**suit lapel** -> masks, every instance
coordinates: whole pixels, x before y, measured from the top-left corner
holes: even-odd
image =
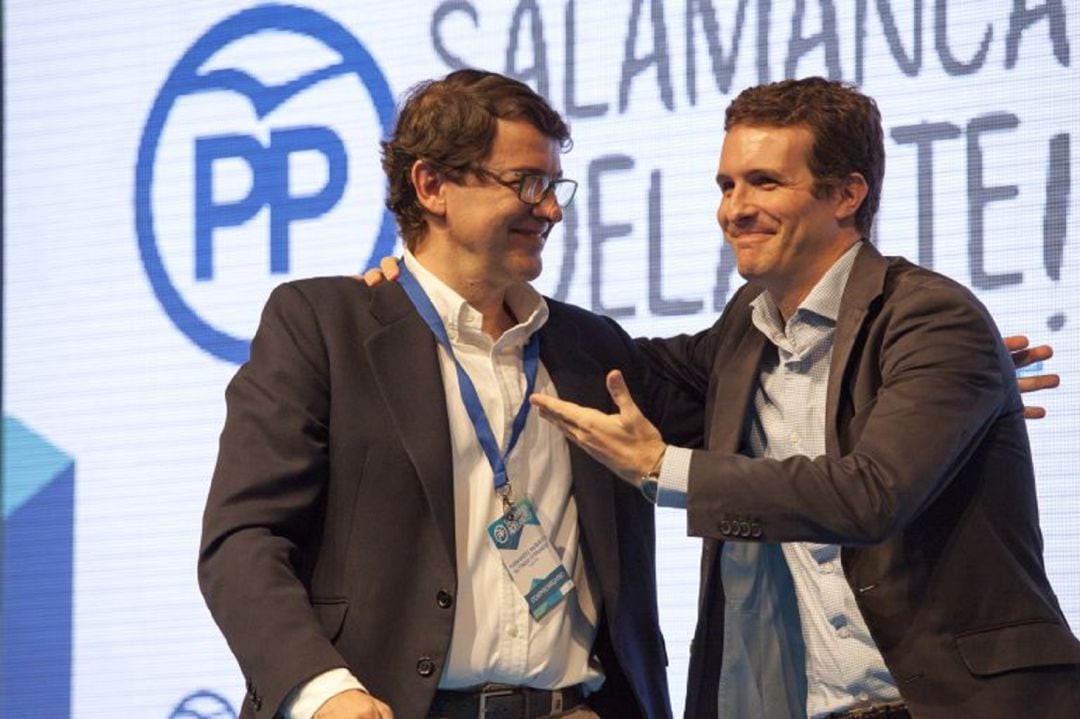
[[[714,377],[709,390],[716,394],[711,418],[712,422],[708,440],[708,449],[735,452],[739,450],[753,395],[758,385],[757,375],[763,353],[768,347],[767,339],[749,320],[750,308],[746,307],[747,321],[741,336],[735,345],[722,353],[714,365]]]
[[[415,310],[404,291],[395,283],[386,283],[373,290],[370,312],[383,327],[364,341],[365,350],[392,421],[421,482],[452,563],[455,559],[453,484],[453,465],[445,394],[434,336]]]
[[[871,304],[883,291],[888,262],[873,245],[866,241],[856,257],[843,294],[835,332],[826,399],[826,455],[833,457],[840,456],[837,435],[837,416],[844,376],[863,323]]]
[[[619,583],[618,539],[616,531],[614,481],[604,469],[573,443],[569,443],[573,493],[578,510],[580,523],[592,564],[600,579],[605,598],[612,603],[610,616],[614,616]],[[583,346],[576,325],[562,321],[562,315],[553,303],[549,303],[552,315],[540,334],[541,359],[556,387],[560,398],[591,407],[607,407],[610,402],[603,379],[608,368],[600,367]]]

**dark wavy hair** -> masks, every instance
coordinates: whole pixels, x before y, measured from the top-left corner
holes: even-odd
[[[819,77],[795,80],[787,80],[749,88],[740,93],[726,110],[725,131],[736,125],[805,126],[811,130],[814,140],[808,163],[815,180],[814,193],[819,197],[834,191],[851,172],[861,173],[868,185],[868,193],[856,214],[856,226],[863,237],[868,237],[879,205],[885,166],[885,155],[881,116],[875,101],[851,86]]]
[[[423,82],[410,89],[400,110],[393,136],[382,142],[382,167],[388,179],[389,189],[386,205],[394,214],[407,247],[414,250],[426,227],[423,209],[419,204],[411,179],[411,168],[417,160],[425,160],[437,168],[450,180],[459,181],[490,153],[494,140],[498,119],[527,121],[546,136],[558,141],[565,152],[571,147],[569,128],[560,116],[544,99],[525,84],[496,73],[472,69],[454,71],[441,80]]]

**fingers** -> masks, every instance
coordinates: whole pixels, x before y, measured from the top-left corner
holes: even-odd
[[[557,429],[565,435],[570,437],[574,428],[558,414],[543,407],[538,406],[539,413],[541,418],[555,425]]]
[[[1018,385],[1020,392],[1030,392],[1054,388],[1060,385],[1060,377],[1055,374],[1045,374],[1018,378]],[[1024,415],[1025,419],[1041,419],[1046,416],[1046,412],[1045,408],[1038,406],[1024,406]]]
[[[598,435],[603,435],[604,431],[602,427],[607,416],[600,411],[546,395],[535,394],[530,397],[531,403],[538,408],[541,417],[552,423],[569,439],[586,449],[590,449],[595,446]]]
[[[378,712],[378,719],[394,719],[394,714],[391,708],[387,704],[372,697],[375,706]]]
[[[380,261],[380,269],[386,280],[395,281],[399,278],[400,274],[398,260],[392,256],[382,257]]]
[[[361,279],[369,286],[375,286],[382,283],[387,279],[379,268],[372,268],[363,273]]]
[[[538,408],[542,418],[553,423],[556,428],[593,458],[605,465],[624,480],[636,485],[641,475],[654,466],[664,447],[658,431],[640,412],[633,401],[620,372],[611,372],[607,378],[607,387],[619,409],[618,413],[610,415],[600,411],[548,396],[536,394],[529,397],[532,404]]]
[[[369,286],[373,287],[387,281],[396,281],[400,276],[400,270],[398,261],[395,257],[389,256],[381,259],[378,268],[371,268],[355,279],[362,280]]]
[[[1060,385],[1060,379],[1059,375],[1053,374],[1045,374],[1018,378],[1018,385],[1021,392],[1029,392],[1055,388]]]
[[[1042,407],[1034,407],[1024,406],[1024,418],[1027,420],[1043,419],[1046,415],[1046,410]]]
[[[606,377],[606,382],[609,393],[619,411],[620,415],[631,418],[640,415],[640,411],[633,399],[626,384],[625,379],[620,370],[611,370]]]
[[[1047,360],[1053,356],[1053,350],[1051,346],[1047,345],[1040,345],[1035,347],[1012,350],[1011,354],[1014,365],[1019,369],[1040,361]]]
[[[1019,369],[1034,363],[1048,359],[1053,356],[1053,350],[1051,346],[1045,344],[1034,347],[1029,347],[1029,339],[1022,335],[1004,337],[1005,346],[1010,352],[1015,366]]]
[[[581,446],[586,446],[585,436],[582,425],[575,417],[585,409],[571,403],[546,395],[535,394],[530,397],[530,401],[539,411],[541,418],[551,423],[568,439]]]
[[[547,395],[539,394],[534,394],[529,397],[532,405],[538,408],[542,417],[561,426],[565,425],[572,428],[580,427],[580,415],[587,410],[579,405]]]
[[[1028,347],[1028,338],[1023,336],[1011,336],[1004,338],[1006,346],[1010,351],[1013,363],[1018,370],[1031,365],[1048,359],[1053,356],[1053,348],[1048,345],[1041,345],[1034,347]],[[1024,376],[1018,378],[1018,387],[1021,392],[1031,392],[1054,388],[1060,385],[1060,377],[1055,374],[1041,374],[1043,375]],[[1037,406],[1024,406],[1024,418],[1030,420],[1041,419],[1046,416],[1045,408]]]
[[[394,715],[389,705],[362,691],[353,689],[336,694],[324,703],[315,714],[313,719],[393,719]]]
[[[1027,337],[1023,335],[1016,335],[1014,336],[1008,336],[1003,338],[1005,346],[1010,352],[1014,352],[1025,349],[1028,345],[1029,341]]]

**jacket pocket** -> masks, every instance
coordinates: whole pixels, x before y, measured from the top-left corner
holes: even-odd
[[[348,600],[343,599],[313,599],[312,604],[316,617],[326,637],[331,641],[335,641],[341,632],[348,606]]]
[[[955,639],[958,650],[969,671],[976,676],[990,676],[1013,670],[1054,665],[1080,664],[1080,642],[1065,626],[1051,621],[1036,620],[1028,622],[975,631],[957,635]]]

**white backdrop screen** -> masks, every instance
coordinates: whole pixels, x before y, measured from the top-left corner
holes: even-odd
[[[1080,430],[1080,261],[1076,182],[1080,132],[1080,4],[1063,0],[613,0],[320,0],[280,6],[233,0],[7,1],[3,8],[3,137],[4,708],[11,717],[50,696],[41,717],[231,717],[243,693],[242,677],[197,593],[195,567],[200,520],[224,415],[223,388],[244,356],[266,294],[281,281],[303,276],[353,273],[399,248],[384,198],[376,141],[393,125],[396,102],[411,84],[467,65],[515,75],[546,95],[571,124],[576,147],[562,159],[565,173],[581,182],[578,198],[547,246],[541,291],[618,319],[633,334],[665,335],[707,327],[739,282],[714,219],[723,109],[739,90],[762,81],[818,74],[855,83],[878,100],[885,120],[888,168],[875,242],[888,254],[901,254],[972,286],[1006,332],[1053,343],[1064,387],[1040,398],[1051,418],[1031,425],[1048,571],[1072,626],[1080,626]],[[680,712],[697,588],[699,543],[686,539],[684,514],[663,510],[659,516],[660,599],[676,713]]]

